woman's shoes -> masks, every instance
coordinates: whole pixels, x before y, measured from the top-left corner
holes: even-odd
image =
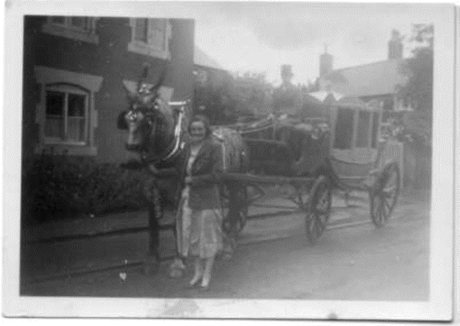
[[[186,288],[191,289],[195,288],[199,283],[202,279],[201,277],[195,280],[189,281],[191,282],[187,284],[186,287]]]
[[[193,282],[188,283],[185,287],[185,288],[190,289],[197,289],[201,292],[204,292],[209,291],[210,287],[209,288],[209,283],[207,284],[202,284],[204,283],[199,284],[199,282],[203,280],[199,279]]]
[[[199,289],[201,290],[199,291],[208,291],[209,289],[209,279],[206,283],[202,280],[201,284]]]
[[[209,291],[210,287],[209,288],[209,284],[207,285],[200,285],[199,289],[202,293],[203,292]]]

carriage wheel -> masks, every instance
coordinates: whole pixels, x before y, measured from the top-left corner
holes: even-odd
[[[384,226],[387,222],[391,215],[397,202],[400,190],[400,174],[398,165],[393,162],[386,165],[378,178],[375,186],[369,191],[370,199],[370,212],[372,221],[377,228]]]
[[[322,234],[326,228],[327,223],[329,219],[332,201],[332,195],[331,186],[328,178],[324,176],[320,176],[315,182],[310,192],[310,197],[307,205],[306,226],[306,234],[308,239],[311,244],[315,244],[317,240]]]
[[[237,217],[235,223],[235,227],[234,231],[236,235],[240,233],[244,228],[246,224],[248,213],[247,195],[247,191],[246,186],[238,186],[236,198],[237,204],[236,203],[237,211]],[[232,231],[232,222],[230,216],[230,210],[229,206],[230,202],[228,189],[225,185],[222,196],[223,204],[223,211],[224,217],[222,225],[223,231],[228,234]]]

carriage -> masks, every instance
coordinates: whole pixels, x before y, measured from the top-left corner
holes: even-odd
[[[249,159],[245,173],[233,173],[229,171],[222,176],[225,186],[222,192],[224,217],[224,231],[240,233],[248,217],[248,207],[265,195],[265,188],[269,185],[281,185],[289,189],[284,195],[285,199],[294,203],[305,214],[305,227],[306,235],[310,243],[314,245],[326,228],[331,212],[333,190],[337,189],[347,199],[351,191],[362,191],[368,193],[370,204],[370,217],[375,226],[379,228],[385,225],[393,212],[399,196],[401,181],[398,160],[388,156],[388,142],[382,139],[381,131],[382,109],[377,102],[366,103],[356,98],[343,98],[326,103],[312,101],[308,109],[312,114],[304,114],[301,118],[285,116],[278,117],[271,115],[257,121],[235,124],[226,127],[237,131],[244,139],[247,147]],[[225,189],[237,189],[237,203],[230,204]],[[219,137],[219,127],[214,132]]]

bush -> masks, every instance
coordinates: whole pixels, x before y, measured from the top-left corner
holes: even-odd
[[[39,222],[47,219],[65,216],[72,216],[86,214],[101,214],[114,212],[122,210],[135,210],[145,208],[146,204],[143,194],[144,179],[150,178],[145,171],[138,171],[124,170],[114,164],[103,164],[88,160],[79,160],[63,155],[51,155],[43,154],[33,162],[24,174],[23,204],[31,205],[30,210],[34,213],[33,219]]]

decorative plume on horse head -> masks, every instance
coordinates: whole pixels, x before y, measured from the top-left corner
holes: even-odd
[[[163,97],[160,91],[166,76],[167,70],[167,65],[156,84],[152,85],[146,82],[148,75],[148,66],[145,66],[142,74],[137,84],[137,88],[134,92],[125,87],[129,103],[129,109],[120,113],[118,120],[118,128],[128,130],[128,138],[126,142],[126,149],[139,153],[142,164],[161,164],[166,162],[178,154],[186,135],[186,127],[190,114],[187,109],[188,101],[180,102],[167,102]]]
[[[139,169],[146,168],[150,173],[151,177],[145,180],[144,192],[149,212],[149,249],[144,268],[145,273],[149,273],[157,270],[160,259],[159,250],[159,224],[158,219],[162,217],[166,202],[177,204],[176,200],[179,189],[172,189],[182,183],[178,179],[183,161],[183,145],[189,136],[187,129],[191,114],[189,101],[179,102],[167,102],[162,96],[160,90],[166,77],[167,66],[163,71],[157,83],[152,85],[146,82],[148,75],[148,69],[146,65],[139,80],[135,92],[126,88],[130,108],[121,112],[118,118],[118,128],[127,131],[126,149],[139,154],[139,161],[132,161],[121,165],[126,168]],[[214,136],[219,139],[223,147],[225,171],[243,171],[245,164],[245,145],[240,135],[235,131],[221,127],[214,129]],[[175,277],[181,276],[184,266],[181,259],[177,259],[172,267],[177,267]],[[230,189],[230,203],[232,200],[232,189]],[[230,212],[235,205],[229,204]],[[227,216],[237,216],[231,212]]]

